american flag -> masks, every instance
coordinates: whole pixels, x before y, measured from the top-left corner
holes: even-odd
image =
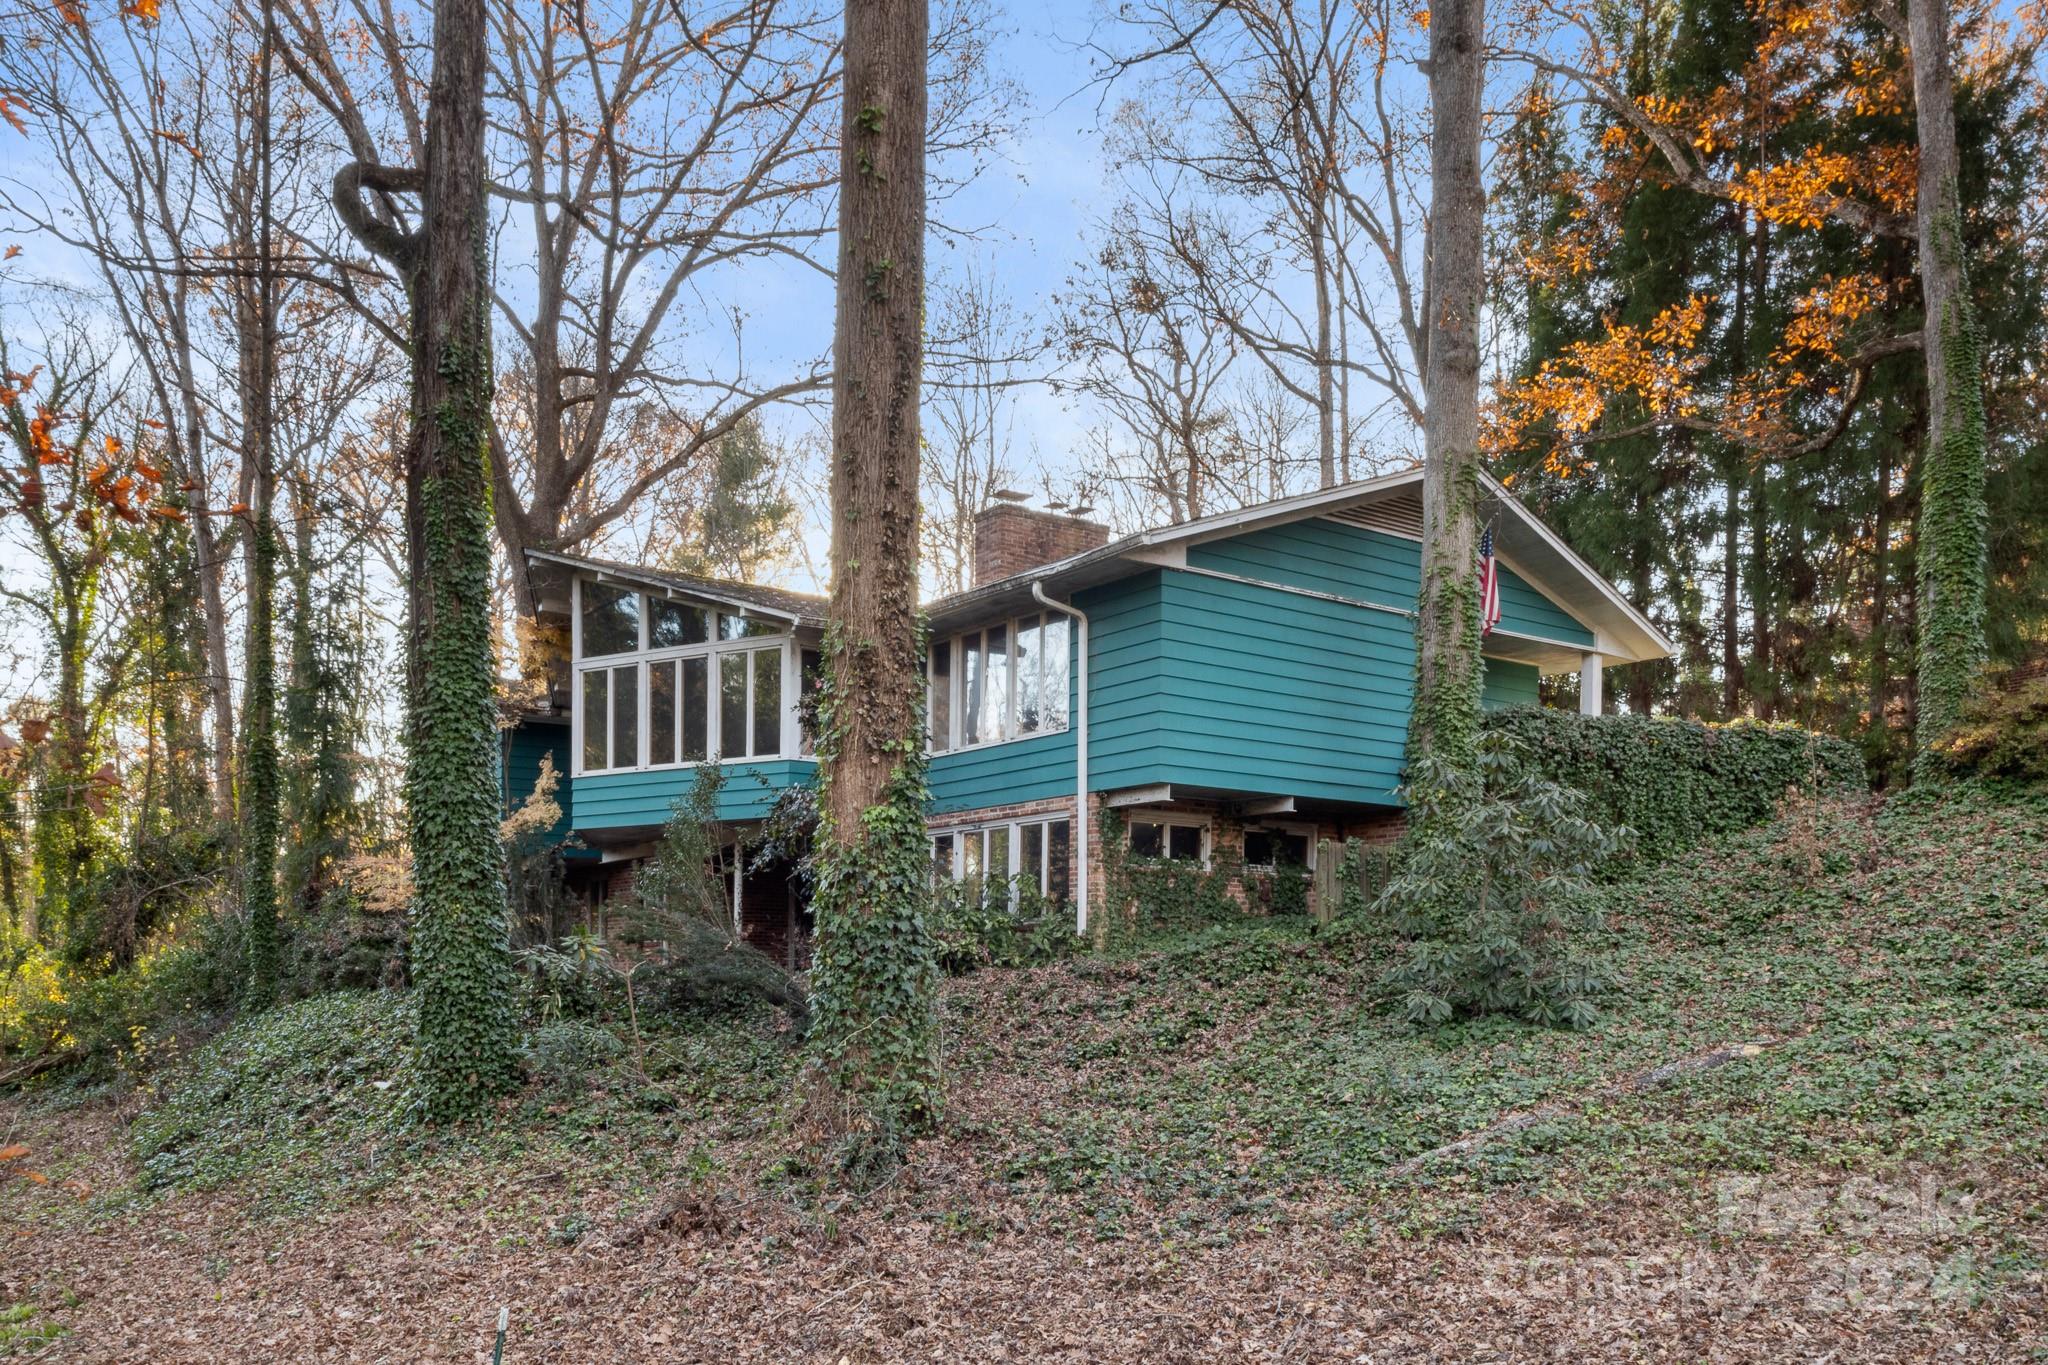
[[[1498,565],[1494,556],[1492,531],[1489,527],[1482,532],[1479,549],[1482,626],[1482,635],[1488,634],[1501,617]]]

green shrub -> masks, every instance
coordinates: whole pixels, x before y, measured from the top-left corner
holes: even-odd
[[[1606,974],[1585,943],[1602,924],[1591,882],[1595,867],[1627,846],[1628,830],[1607,831],[1587,818],[1585,798],[1528,768],[1512,738],[1496,730],[1482,734],[1469,766],[1454,766],[1438,756],[1425,757],[1412,768],[1407,789],[1412,827],[1398,868],[1375,907],[1409,943],[1389,977],[1411,1022],[1434,1024],[1469,1015],[1510,1014],[1541,1024],[1584,1027],[1596,1017],[1591,998],[1607,986]]]
[[[1740,721],[1723,725],[1634,715],[1590,717],[1549,708],[1519,707],[1488,713],[1486,730],[1514,738],[1527,762],[1548,779],[1585,795],[1590,820],[1605,825],[1625,825],[1636,833],[1636,857],[1657,862],[1706,838],[1735,832],[1770,818],[1787,792],[1796,788],[1814,796],[1867,790],[1862,753],[1847,741],[1789,726]]]
[[[2048,677],[2015,687],[2005,687],[1999,674],[1988,670],[1985,679],[1965,704],[1960,725],[1934,746],[1936,756],[1944,768],[1956,773],[2034,781],[2048,780]]]
[[[526,1052],[530,1069],[545,1088],[558,1097],[573,1098],[588,1090],[593,1074],[624,1057],[627,1048],[614,1033],[597,1025],[573,1020],[557,1020],[534,1029],[527,1039]]]
[[[950,975],[961,975],[986,967],[1027,967],[1053,962],[1071,950],[1075,940],[1071,907],[1047,900],[1031,883],[1019,881],[1014,886],[1002,880],[943,882],[934,889],[930,922],[940,966]]]
[[[1335,876],[1337,896],[1335,904],[1322,912],[1325,920],[1359,915],[1377,902],[1392,877],[1394,862],[1394,847],[1386,845],[1369,845],[1356,838],[1344,840]]]
[[[98,964],[76,964],[40,945],[13,944],[0,959],[0,1056],[21,1060],[53,1053],[72,1054],[85,1074],[102,1077],[121,1071],[140,1073],[172,1053],[187,1036],[213,1032],[234,1001],[242,973],[238,921],[224,914],[202,914],[188,927],[169,926],[120,969],[102,973]]]

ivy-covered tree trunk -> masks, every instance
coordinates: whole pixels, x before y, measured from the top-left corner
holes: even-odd
[[[835,347],[832,580],[826,687],[820,701],[820,791],[812,1055],[836,1124],[886,1145],[935,1121],[941,1100],[936,1020],[937,967],[925,916],[929,891],[920,627],[916,620],[928,0],[851,0],[847,8]]]
[[[1923,347],[1927,368],[1929,428],[1924,464],[1917,552],[1920,584],[1915,776],[1931,776],[1930,746],[1954,727],[1985,652],[1986,450],[1981,341],[1968,291],[1963,259],[1948,0],[1912,0],[1907,17],[1918,134],[1918,255],[1924,308]]]
[[[407,499],[411,623],[408,803],[414,860],[413,969],[420,988],[419,1045],[430,1110],[441,1118],[463,1114],[516,1079],[516,1035],[495,779],[494,657],[490,632],[491,529],[488,429],[492,383],[483,104],[487,18],[481,0],[443,0],[435,7],[434,60],[425,151],[421,266],[414,290],[414,429],[408,452]]]
[[[481,0],[444,0],[436,5],[424,166],[418,169],[350,164],[334,179],[334,207],[354,236],[396,266],[407,282],[411,305],[413,428],[405,459],[408,584],[406,793],[413,858],[412,969],[419,991],[418,1053],[427,1111],[433,1118],[458,1118],[515,1082],[517,1037],[502,853],[498,839],[493,650],[490,625],[491,497],[488,457],[491,368],[484,113],[486,13]],[[363,190],[422,195],[422,226],[408,235],[365,204]]]
[[[1477,558],[1479,335],[1483,282],[1484,197],[1481,176],[1484,0],[1452,0],[1432,11],[1430,24],[1431,168],[1432,198],[1426,288],[1426,326],[1422,577],[1416,625],[1417,661],[1409,746],[1410,763],[1432,753],[1454,762],[1470,754],[1479,726],[1481,675]]]

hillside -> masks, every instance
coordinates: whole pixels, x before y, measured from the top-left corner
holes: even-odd
[[[1591,1031],[1570,1035],[1495,1021],[1417,1035],[1388,1016],[1376,985],[1390,945],[1362,926],[1320,934],[1297,920],[1244,921],[1036,969],[986,971],[952,982],[946,1000],[951,1104],[946,1131],[871,1196],[834,1194],[797,1157],[785,1025],[770,1011],[654,1013],[637,1062],[629,1037],[558,1026],[542,1039],[539,1077],[484,1131],[435,1138],[406,1125],[402,999],[335,996],[286,1008],[205,1048],[147,1093],[16,1097],[0,1110],[6,1143],[26,1145],[0,1203],[11,1253],[0,1273],[0,1351],[52,1338],[59,1359],[487,1359],[498,1305],[512,1308],[507,1360],[1274,1359],[1786,1359],[2035,1359],[2048,1331],[2043,1109],[2048,1075],[2048,793],[1967,789],[1939,798],[1809,808],[1611,887],[1608,934],[1625,983]],[[1433,1159],[1427,1153],[1506,1121],[1490,1139]]]

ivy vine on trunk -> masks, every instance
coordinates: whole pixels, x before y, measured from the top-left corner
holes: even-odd
[[[1924,310],[1922,339],[1928,374],[1929,420],[1918,542],[1920,593],[1915,776],[1928,779],[1942,771],[1933,746],[1956,727],[1985,654],[1986,454],[1982,343],[1968,291],[1959,189],[1949,11],[1947,0],[1913,0],[1903,21],[1889,5],[1881,13],[1909,44],[1919,145],[1917,201],[1919,262]]]
[[[1477,571],[1479,332],[1484,276],[1482,266],[1484,199],[1481,176],[1484,0],[1453,0],[1433,11],[1430,27],[1431,157],[1432,209],[1427,264],[1422,577],[1416,624],[1417,662],[1409,741],[1410,763],[1432,754],[1454,763],[1470,756],[1478,734],[1482,685]]]
[[[923,693],[919,671],[924,645],[916,614],[925,214],[927,0],[852,0],[846,12],[835,344],[832,593],[819,712],[819,815],[814,902],[817,918],[811,1058],[827,1121],[853,1139],[852,1161],[889,1160],[902,1137],[935,1124],[941,1097],[937,1020],[938,969],[927,915],[930,887]]]
[[[517,1031],[498,819],[494,658],[490,625],[491,515],[488,445],[492,381],[483,100],[487,20],[481,0],[444,0],[434,10],[434,60],[423,167],[413,170],[351,163],[334,178],[334,204],[345,226],[404,275],[411,303],[413,430],[406,457],[406,519],[410,576],[406,793],[414,864],[412,968],[419,987],[418,1050],[425,1109],[433,1119],[460,1118],[517,1080]],[[362,200],[363,191],[421,194],[422,224],[405,233]]]

